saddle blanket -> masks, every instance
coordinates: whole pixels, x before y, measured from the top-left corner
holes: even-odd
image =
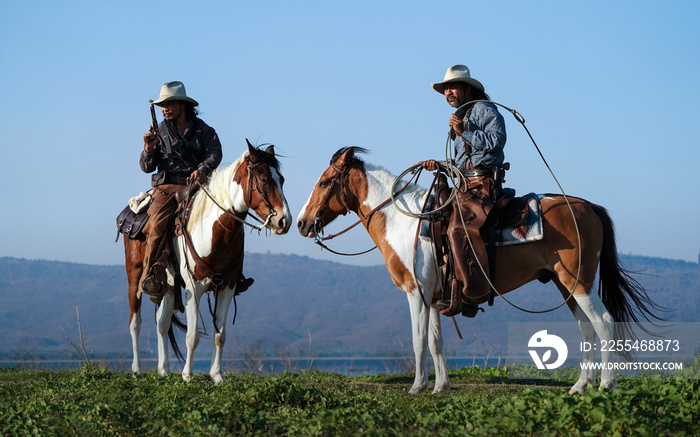
[[[500,228],[496,230],[496,246],[504,246],[528,243],[541,240],[543,237],[543,230],[540,200],[543,196],[538,195],[534,193],[530,193],[522,197],[527,205],[528,212],[526,218],[515,227]],[[430,220],[422,220],[421,225],[420,236],[424,238],[431,238],[430,224]],[[433,206],[433,199],[429,198],[427,210]]]
[[[527,202],[528,211],[527,218],[519,225],[511,228],[499,229],[496,232],[497,241],[495,246],[504,246],[520,244],[541,240],[543,237],[543,232],[542,217],[540,205],[540,196],[534,193],[530,193],[522,197]]]

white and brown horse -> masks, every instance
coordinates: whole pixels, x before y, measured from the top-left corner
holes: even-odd
[[[635,322],[638,315],[655,318],[648,307],[659,309],[633,279],[629,278],[618,262],[612,223],[605,209],[581,199],[569,197],[570,210],[562,196],[549,195],[541,199],[544,238],[539,241],[503,247],[496,251],[495,264],[497,273],[494,286],[502,295],[536,279],[552,280],[566,299],[573,291],[573,299],[568,299],[567,304],[578,322],[585,342],[595,343],[596,336],[606,340],[614,339],[614,322]],[[426,346],[430,347],[436,373],[434,392],[448,391],[450,387],[443,347],[440,313],[435,304],[435,296],[440,290],[439,278],[431,240],[421,237],[415,242],[420,219],[403,214],[392,202],[381,205],[391,198],[396,177],[382,168],[362,161],[355,156],[356,148],[340,149],[333,157],[330,166],[324,171],[298,216],[297,223],[301,235],[316,238],[324,226],[349,210],[364,218],[363,224],[383,255],[385,263],[395,285],[406,292],[410,308],[416,368],[415,381],[409,393],[420,393],[428,388]],[[428,194],[426,190],[411,183],[394,198],[403,211],[420,212]],[[595,379],[594,370],[582,370],[579,379],[569,391],[583,393]],[[616,379],[613,370],[602,370],[600,388],[616,388]],[[602,300],[592,289],[599,263]],[[579,240],[570,211],[575,215],[580,235],[580,272],[579,267]],[[595,359],[595,350],[584,354],[583,360],[591,362]],[[601,358],[604,364],[611,360],[610,353],[604,351]],[[484,296],[480,303],[487,301],[489,296]]]
[[[185,234],[174,238],[175,256],[185,287],[184,306],[187,319],[186,345],[187,353],[182,373],[183,379],[189,380],[193,374],[194,352],[200,337],[198,325],[200,299],[205,292],[215,290],[214,321],[214,352],[209,374],[215,383],[223,382],[222,354],[226,336],[226,322],[230,305],[236,291],[236,279],[242,269],[244,250],[244,221],[250,209],[266,220],[264,225],[276,234],[285,234],[289,229],[292,219],[283,191],[284,180],[272,145],[263,151],[248,144],[248,150],[230,166],[214,171],[205,186],[194,194],[186,230],[192,244],[188,246]],[[125,238],[126,265],[129,287],[130,323],[133,351],[132,371],[138,373],[142,370],[138,341],[141,325],[141,295],[136,292],[141,275],[145,244],[144,240],[129,240]],[[170,370],[167,346],[169,337],[176,355],[180,356],[172,331],[171,323],[176,300],[175,291],[180,292],[180,286],[175,286],[175,269],[168,265],[168,290],[157,309],[156,318],[158,345],[158,373],[165,376]],[[197,265],[197,256],[205,263]],[[214,280],[210,277],[212,272],[218,273]],[[194,247],[196,254],[192,253],[190,247]]]

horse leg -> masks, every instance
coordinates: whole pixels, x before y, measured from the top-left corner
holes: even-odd
[[[182,372],[183,381],[189,381],[193,375],[193,370],[194,354],[195,350],[198,345],[200,338],[198,327],[199,305],[202,293],[198,291],[195,283],[189,283],[186,285],[185,298],[185,309],[187,321],[187,330],[185,340],[187,349],[186,360]]]
[[[593,347],[583,351],[583,355],[581,363],[581,369],[579,378],[569,391],[569,394],[580,393],[578,394],[585,395],[587,387],[595,383],[595,369],[591,366],[595,361],[595,351]],[[575,302],[575,300],[568,300],[568,304],[578,322],[578,325],[582,335],[584,344],[596,344],[596,332],[590,320],[583,310]]]
[[[412,327],[412,340],[416,367],[414,383],[409,392],[411,394],[418,394],[424,392],[428,387],[427,357],[426,353],[427,349],[427,342],[429,326],[429,310],[425,308],[422,300],[418,294],[416,289],[413,294],[406,294],[409,302]]]
[[[574,295],[576,302],[589,319],[592,326],[601,341],[601,344],[608,344],[612,342],[614,338],[614,321],[611,315],[605,307],[599,296],[595,293],[590,293],[586,295]],[[615,373],[612,365],[613,361],[611,352],[607,349],[601,349],[601,362],[602,366],[601,375],[601,380],[599,389],[615,389],[617,386]]]
[[[218,292],[216,299],[215,323],[216,327],[214,334],[214,346],[210,371],[209,374],[214,383],[218,384],[224,381],[222,369],[223,350],[226,338],[226,323],[229,309],[234,293],[233,289],[227,288]]]
[[[614,321],[598,295],[590,292],[590,285],[584,287],[584,283],[589,284],[593,281],[585,281],[586,275],[582,274],[577,289],[581,292],[573,294],[573,301],[569,298],[568,303],[570,309],[576,318],[583,337],[583,341],[592,345],[596,344],[596,335],[604,343],[613,339]],[[615,389],[617,385],[615,375],[611,365],[613,357],[609,351],[601,350],[601,357],[602,368],[600,388]],[[595,383],[595,369],[586,369],[582,367],[579,379],[571,389],[570,394],[577,392],[584,395],[587,385]],[[560,274],[553,281],[556,285],[565,299],[570,296],[570,289],[575,285],[575,277],[568,278],[571,286],[564,285],[560,279],[568,276]],[[595,351],[591,349],[583,353],[582,365],[584,362],[590,368],[595,359]]]
[[[141,364],[139,346],[139,337],[142,323],[140,303],[138,307],[134,312],[133,306],[129,325],[129,329],[132,340],[133,359],[131,369],[133,373],[137,374],[141,372]]]
[[[171,325],[171,320],[173,312],[174,302],[174,296],[172,291],[168,291],[163,297],[156,313],[157,351],[158,349],[158,365],[157,370],[160,376],[165,376],[170,372],[169,355],[168,347],[169,343],[168,335]]]
[[[140,358],[139,341],[139,337],[142,325],[141,310],[142,299],[138,292],[138,282],[141,276],[142,270],[142,259],[141,252],[143,248],[142,242],[138,240],[130,240],[124,235],[125,263],[128,286],[128,300],[130,308],[129,329],[132,341],[132,363],[131,368],[133,373],[137,374],[141,372],[142,366]]]
[[[443,341],[441,325],[441,314],[439,309],[433,304],[430,309],[429,322],[430,333],[429,337],[429,348],[433,358],[436,375],[435,385],[433,393],[444,392],[449,392],[450,388],[450,383],[447,368],[447,361],[443,352]]]

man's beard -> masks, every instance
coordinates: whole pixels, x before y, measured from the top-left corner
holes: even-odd
[[[448,99],[447,101],[450,106],[454,108],[457,108],[462,105],[463,102],[458,99],[455,99],[454,103],[451,103]]]

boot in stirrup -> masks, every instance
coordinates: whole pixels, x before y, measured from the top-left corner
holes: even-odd
[[[235,293],[236,295],[240,294],[244,292],[254,283],[254,279],[252,278],[247,278],[241,273],[239,273],[236,279],[236,286]]]
[[[162,296],[162,292],[165,287],[163,286],[166,281],[166,269],[164,264],[157,262],[152,266],[148,275],[142,279],[140,286],[142,293],[159,298]]]

